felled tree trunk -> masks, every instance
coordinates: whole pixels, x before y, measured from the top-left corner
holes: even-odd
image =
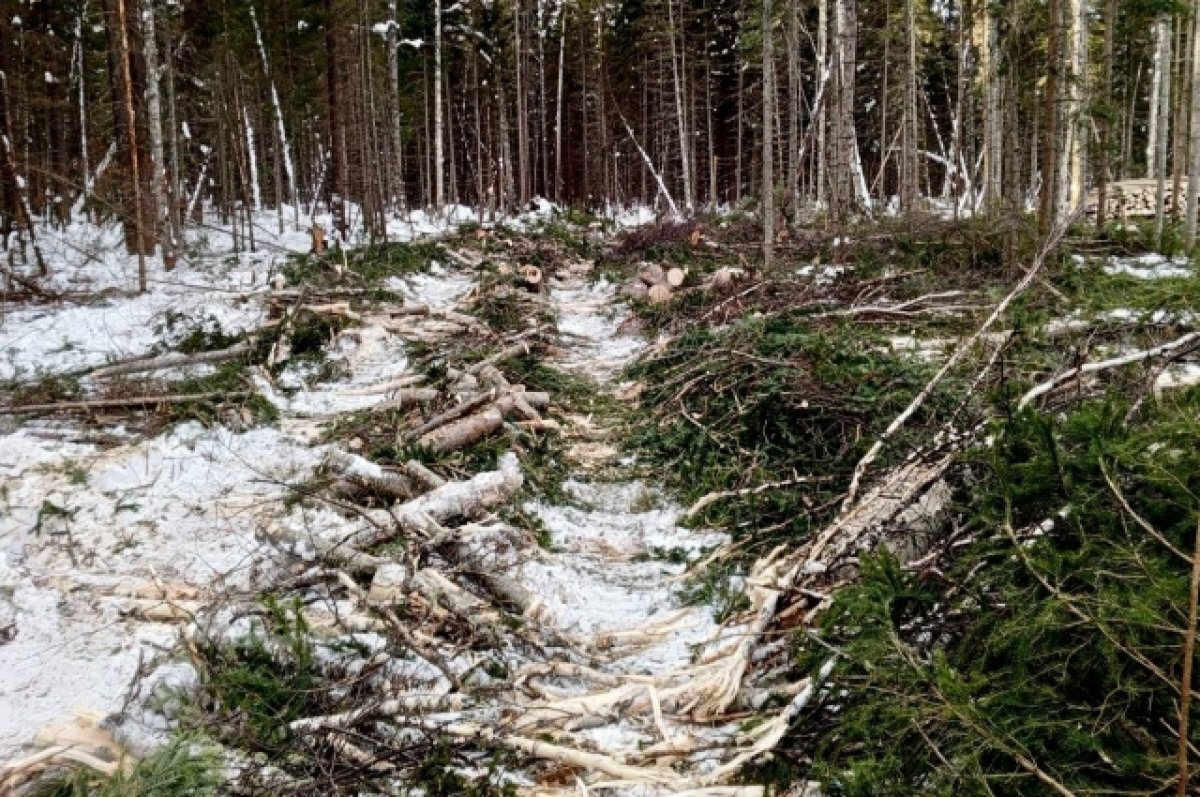
[[[486,438],[499,431],[503,423],[503,415],[499,409],[493,407],[480,413],[472,415],[432,431],[418,439],[418,444],[436,453],[446,453],[461,449]]]

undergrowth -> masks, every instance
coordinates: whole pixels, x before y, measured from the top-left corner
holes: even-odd
[[[435,261],[445,261],[445,252],[440,244],[429,242],[387,242],[367,245],[350,249],[333,248],[321,255],[295,255],[289,258],[280,270],[288,285],[312,288],[325,288],[343,285],[362,287],[375,287],[388,278],[427,271]],[[389,298],[388,294],[381,294],[376,298]]]
[[[103,778],[86,769],[75,770],[69,774],[43,782],[35,788],[29,797],[216,797],[223,782],[218,756],[204,742],[177,736],[154,754],[138,762],[129,772],[121,772],[110,778]]]
[[[911,573],[886,554],[864,561],[860,583],[840,592],[824,622],[820,645],[803,645],[812,667],[835,649],[844,657],[832,680],[850,693],[810,724],[827,729],[819,739],[816,769],[831,795],[1003,795],[1157,793],[1173,788],[1181,654],[1187,621],[1191,560],[1200,516],[1200,392],[1192,388],[1130,417],[1126,399],[1111,397],[1085,402],[1056,418],[1028,411],[996,425],[994,447],[979,450],[961,469],[959,509],[971,546],[940,570]],[[1197,710],[1193,702],[1191,739],[1196,741]]]
[[[736,538],[762,544],[804,534],[831,514],[847,485],[854,462],[930,377],[931,367],[918,359],[893,354],[885,340],[852,325],[813,329],[797,315],[783,314],[767,319],[747,319],[723,330],[696,329],[681,336],[659,357],[636,365],[629,374],[645,385],[628,443],[650,470],[688,504],[711,492],[753,487],[770,482],[799,479],[802,483],[714,501],[696,520],[730,530]],[[896,442],[897,451],[955,407],[953,382],[936,392]]]

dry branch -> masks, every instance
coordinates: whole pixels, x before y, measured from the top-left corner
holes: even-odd
[[[1009,306],[1037,280],[1047,260],[1078,213],[1078,209],[1059,224],[1050,234],[1039,251],[1030,267],[1014,287],[994,308],[978,329],[962,342],[937,372],[899,415],[898,414],[856,465],[842,506],[844,510],[852,506],[857,497],[862,478],[890,439],[918,410],[941,382],[966,356],[1007,310]]]
[[[1200,332],[1191,332],[1167,343],[1148,349],[1136,351],[1117,357],[1101,361],[1085,363],[1056,375],[1031,389],[1023,395],[1018,404],[1018,410],[1023,409],[1038,398],[1073,380],[1086,375],[1165,356],[1178,356],[1200,345]]]

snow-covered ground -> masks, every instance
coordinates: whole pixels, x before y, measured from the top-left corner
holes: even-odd
[[[386,398],[368,389],[403,373],[408,364],[400,341],[372,327],[347,330],[331,354],[345,361],[348,376],[334,388],[303,389],[281,403],[286,415],[280,424],[242,432],[187,423],[148,440],[111,428],[100,443],[75,424],[0,419],[0,592],[0,754],[0,761],[11,757],[41,727],[84,708],[105,716],[119,708],[139,668],[174,646],[176,627],[148,620],[191,610],[199,603],[252,586],[272,565],[271,532],[289,521],[281,504],[290,486],[310,477],[325,453],[287,414],[332,413],[360,408]],[[282,236],[274,213],[256,219],[257,252],[233,252],[230,232],[213,229],[189,232],[187,255],[171,273],[151,259],[147,293],[136,295],[137,262],[123,250],[119,227],[78,225],[39,236],[53,276],[46,284],[70,297],[57,303],[0,307],[0,380],[28,381],[47,374],[63,374],[150,352],[172,340],[172,331],[216,323],[227,334],[255,327],[263,321],[262,297],[278,264],[287,253],[308,251],[310,234],[294,227],[287,209]],[[389,229],[395,240],[435,234],[474,217],[459,208],[437,223],[419,212]],[[415,283],[411,295],[437,305],[452,300],[464,284],[456,276]]]
[[[103,717],[119,710],[134,681],[174,647],[178,629],[165,621],[217,600],[248,594],[272,575],[274,544],[301,529],[321,536],[347,521],[334,513],[285,508],[289,487],[311,478],[327,451],[314,440],[312,416],[332,417],[382,401],[409,364],[400,338],[370,323],[341,332],[328,351],[346,375],[331,383],[309,384],[302,370],[286,370],[277,388],[262,381],[257,387],[281,409],[281,422],[244,431],[185,423],[149,439],[116,427],[95,431],[72,423],[0,419],[0,761],[11,757],[43,726],[85,709]],[[297,228],[286,208],[282,235],[277,215],[263,213],[255,222],[256,251],[233,252],[231,231],[217,227],[189,232],[186,255],[171,273],[149,260],[149,291],[136,294],[137,260],[124,252],[118,227],[74,226],[40,236],[53,273],[49,286],[68,297],[56,304],[0,305],[0,379],[26,382],[47,374],[67,374],[160,349],[200,322],[231,335],[263,322],[263,299],[285,254],[309,249],[308,218]],[[546,520],[558,551],[522,571],[556,623],[566,632],[582,634],[633,627],[677,610],[673,579],[683,567],[652,556],[682,548],[692,554],[720,540],[677,528],[674,509],[636,509],[640,486],[575,484],[568,508],[537,503],[531,508]],[[646,343],[623,328],[624,314],[612,308],[614,288],[580,282],[553,291],[563,333],[563,367],[609,379]],[[678,625],[661,642],[619,665],[631,670],[683,665],[691,644],[713,629],[707,608],[683,611]],[[474,287],[474,275],[442,266],[389,285],[412,301],[448,310]],[[419,212],[388,226],[393,239],[406,240],[476,218],[461,207],[437,222]],[[518,225],[536,223],[554,212],[545,202]],[[177,664],[162,668],[176,682],[188,680]],[[629,211],[623,220],[637,224],[647,214]]]

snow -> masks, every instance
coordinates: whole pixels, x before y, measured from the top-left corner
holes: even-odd
[[[1189,278],[1196,274],[1188,258],[1168,258],[1158,254],[1145,254],[1132,257],[1113,257],[1104,266],[1105,273],[1112,275],[1124,275],[1147,280],[1175,278]]]
[[[279,424],[243,430],[187,422],[145,439],[118,427],[104,430],[114,443],[102,445],[74,424],[39,422],[0,426],[0,630],[12,624],[16,636],[0,646],[0,760],[14,756],[44,724],[68,717],[80,706],[109,717],[121,708],[142,663],[161,660],[117,736],[137,752],[153,747],[170,727],[145,701],[156,684],[187,685],[196,675],[173,656],[177,627],[148,620],[140,612],[160,604],[165,592],[182,610],[271,584],[282,548],[311,557],[320,542],[345,538],[363,524],[324,507],[287,506],[291,486],[311,481],[328,450],[314,443],[312,416],[332,417],[383,402],[410,365],[401,339],[370,321],[341,332],[326,351],[346,376],[318,383],[305,368],[288,367],[273,385],[260,375],[258,388],[282,410]],[[118,227],[72,226],[41,238],[55,270],[53,285],[88,300],[4,309],[0,321],[0,378],[63,373],[150,351],[169,338],[168,323],[218,322],[226,333],[253,328],[264,320],[261,300],[282,255],[309,248],[308,223],[332,224],[322,214],[295,227],[292,208],[281,212],[254,215],[258,252],[233,252],[231,231],[218,227],[188,233],[188,257],[170,274],[150,258],[150,290],[142,296],[128,292],[136,282],[136,260],[124,252]],[[527,505],[549,528],[552,550],[519,565],[520,578],[542,601],[548,620],[566,633],[586,636],[670,621],[649,646],[617,648],[606,667],[613,673],[674,671],[690,663],[694,647],[717,632],[709,606],[681,607],[678,591],[687,567],[727,537],[679,527],[679,507],[659,502],[640,481],[592,482],[568,480],[564,505],[534,499]],[[590,285],[577,276],[550,289],[563,341],[557,365],[607,384],[647,345],[616,298],[616,287],[602,279]],[[388,282],[407,300],[449,310],[473,289],[475,275],[437,265],[428,272]],[[477,218],[469,208],[451,207],[436,216],[417,211],[387,223],[393,241],[434,233]],[[614,722],[585,732],[595,741],[629,750],[650,737],[637,725]],[[558,212],[550,202],[539,201],[516,225],[533,227]],[[459,673],[473,672],[487,652],[464,650],[451,658]],[[448,686],[428,663],[411,661],[412,677]],[[346,607],[317,602],[313,611],[344,612]],[[362,230],[351,229],[349,242],[363,241]]]
[[[121,707],[140,663],[167,656],[177,639],[175,626],[147,620],[139,611],[160,603],[164,592],[181,605],[269,582],[276,554],[270,540],[319,525],[325,530],[347,522],[335,514],[284,508],[289,486],[310,479],[326,454],[324,447],[310,445],[311,428],[286,415],[279,424],[242,431],[186,423],[145,440],[118,427],[103,431],[116,445],[87,443],[88,431],[72,424],[37,421],[0,426],[0,628],[14,634],[0,649],[0,761],[14,756],[45,723],[70,717],[79,706],[108,716]],[[276,212],[254,215],[257,252],[232,252],[232,232],[215,224],[188,232],[185,256],[175,270],[165,273],[156,257],[147,258],[149,291],[136,295],[137,260],[125,251],[119,226],[76,223],[61,230],[43,229],[38,237],[53,272],[47,286],[73,297],[61,303],[0,306],[0,378],[27,380],[42,374],[61,374],[152,351],[194,323],[218,323],[226,334],[255,327],[265,319],[261,299],[278,262],[289,252],[308,251],[310,223],[330,224],[327,216],[306,217],[297,229],[292,208],[283,208],[283,233]],[[400,341],[377,327],[346,329],[331,351],[350,373],[340,382],[308,388],[298,378],[283,407],[289,414],[341,412],[387,399],[369,388],[405,372],[407,361]],[[473,217],[468,208],[450,207],[440,219],[418,211],[388,223],[393,241],[435,234]],[[450,302],[470,285],[456,274],[412,286],[412,296],[438,306]],[[163,721],[135,708],[133,723],[121,731],[136,750],[162,738]],[[187,676],[181,671],[163,677],[175,683]],[[350,241],[362,240],[363,232],[355,227]]]
[[[547,524],[555,556],[545,561],[526,563],[521,574],[527,586],[542,598],[560,629],[590,636],[601,632],[636,628],[679,609],[676,593],[687,564],[656,559],[676,550],[684,551],[686,560],[695,560],[703,550],[728,541],[724,534],[698,533],[677,526],[680,509],[674,506],[638,510],[647,490],[641,482],[598,483],[568,481],[563,487],[578,504],[557,507],[536,500],[525,506]],[[664,670],[688,663],[692,644],[704,641],[716,630],[709,607],[686,608],[679,633],[620,662],[619,669],[637,671]]]
[[[628,310],[613,304],[618,288],[606,280],[602,279],[593,284],[580,287],[551,287],[551,299],[558,307],[557,323],[559,331],[567,344],[562,366],[568,370],[597,379],[602,382],[610,380],[641,351],[648,345],[644,338],[625,330],[631,325]]]
[[[320,459],[320,451],[291,442],[277,429],[267,427],[239,433],[187,423],[158,438],[109,449],[44,440],[26,428],[0,438],[0,475],[5,486],[0,522],[0,597],[0,626],[15,622],[16,636],[0,652],[0,757],[9,757],[41,725],[68,715],[78,703],[105,714],[117,707],[141,657],[169,647],[175,635],[171,626],[143,623],[121,615],[131,598],[153,597],[159,584],[186,592],[248,587],[270,552],[258,535],[268,528],[288,485],[308,477]]]

